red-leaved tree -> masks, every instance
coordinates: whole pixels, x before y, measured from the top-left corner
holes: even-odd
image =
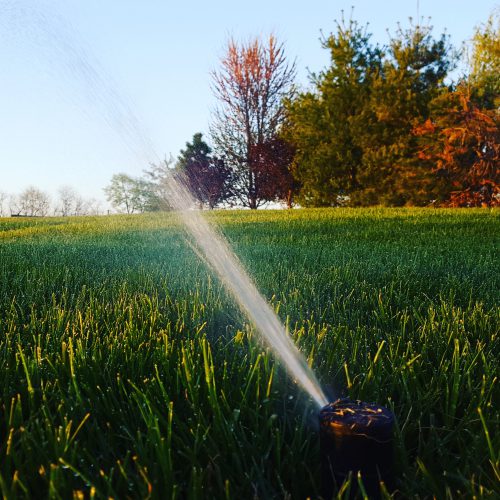
[[[275,138],[263,143],[252,146],[250,153],[250,164],[255,181],[256,190],[260,195],[261,198],[268,200],[282,200],[286,202],[288,208],[292,208],[294,195],[298,189],[298,183],[294,179],[291,173],[290,168],[294,155],[294,148],[287,142],[280,138]]]

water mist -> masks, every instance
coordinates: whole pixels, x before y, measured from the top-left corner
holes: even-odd
[[[159,158],[141,122],[108,76],[62,16],[35,4],[20,6],[18,2],[3,0],[4,17],[0,18],[4,34],[10,30],[17,42],[31,45],[34,52],[42,54],[49,65],[57,65],[56,72],[66,78],[70,87],[77,83],[82,84],[88,100],[110,128],[119,136],[125,146],[144,163],[159,162]],[[168,178],[169,203],[177,210],[184,225],[193,238],[199,250],[256,328],[260,336],[282,362],[288,373],[311,397],[320,408],[328,402],[313,372],[295,345],[274,311],[262,296],[223,236],[210,225],[199,211],[193,209],[197,204],[186,186],[171,174]]]
[[[360,473],[367,482],[369,495],[378,496],[380,480],[389,481],[391,476],[393,414],[383,407],[366,403],[341,400],[329,404],[315,376],[274,311],[263,297],[222,234],[195,209],[195,200],[183,182],[173,174],[167,177],[169,201],[176,210],[201,255],[217,274],[234,299],[255,326],[261,338],[283,364],[289,374],[310,396],[321,411],[319,415],[323,485],[324,497],[329,498],[350,473]],[[68,88],[79,82],[89,102],[98,114],[121,139],[125,147],[144,164],[161,161],[139,119],[94,58],[88,52],[63,17],[37,4],[23,5],[11,0],[1,0],[3,12],[0,18],[0,34],[4,37],[11,33],[16,42],[30,45],[31,53],[43,54],[48,65],[56,65],[58,77],[68,79]]]
[[[223,236],[213,229],[199,211],[190,209],[194,204],[194,200],[185,185],[171,174],[168,179],[170,190],[169,200],[179,212],[185,226],[193,237],[206,260],[216,272],[241,308],[254,324],[262,338],[275,354],[283,363],[291,377],[312,397],[319,407],[325,406],[328,402],[314,374],[295,345],[274,311],[262,296]]]

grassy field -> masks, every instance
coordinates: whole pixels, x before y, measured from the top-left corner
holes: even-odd
[[[261,344],[217,280],[196,257],[171,214],[55,219],[0,219],[0,490],[5,498],[39,497],[66,498],[136,497],[187,498],[317,498],[319,494],[319,451],[315,408]],[[395,451],[398,486],[404,497],[495,497],[499,482],[499,371],[500,329],[498,264],[500,213],[487,210],[360,210],[334,209],[211,213],[265,295],[288,326],[293,338],[333,397],[346,395],[389,406],[397,416]]]

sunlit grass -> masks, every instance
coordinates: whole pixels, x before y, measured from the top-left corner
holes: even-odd
[[[72,497],[80,492],[87,497],[238,498],[316,497],[319,493],[318,438],[315,428],[315,408],[256,340],[251,329],[218,282],[192,252],[172,214],[94,218],[0,220],[0,348],[2,403],[0,410],[0,489],[5,497]],[[498,389],[499,341],[498,274],[499,212],[484,210],[369,210],[335,210],[224,212],[207,214],[224,232],[331,395],[347,395],[387,405],[396,413],[396,471],[403,496],[493,497],[499,480]]]

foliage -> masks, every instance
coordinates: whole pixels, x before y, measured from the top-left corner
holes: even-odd
[[[351,19],[347,23],[343,18],[336,31],[323,41],[323,47],[330,51],[331,65],[312,80],[314,90],[300,94],[287,103],[288,121],[284,134],[296,147],[293,172],[302,185],[300,200],[306,207],[344,204],[347,199],[353,205],[385,204],[389,205],[424,204],[428,201],[422,189],[421,169],[412,160],[415,156],[415,139],[411,132],[416,123],[428,118],[430,102],[445,88],[444,79],[454,63],[454,56],[445,36],[433,39],[431,27],[416,25],[406,30],[400,29],[385,50],[370,44],[370,34]]]
[[[7,498],[148,498],[318,498],[319,451],[315,409],[274,360],[271,352],[256,343],[252,331],[212,274],[198,260],[184,240],[173,213],[97,218],[7,219],[0,220],[0,493]],[[397,422],[395,438],[396,474],[401,498],[494,498],[498,487],[500,436],[498,430],[499,330],[497,253],[499,228],[499,210],[403,209],[312,210],[207,213],[224,231],[324,385],[333,385],[335,393],[387,405],[395,411]]]
[[[186,181],[190,191],[199,202],[201,206],[208,205],[210,209],[214,209],[217,205],[226,201],[230,198],[231,192],[230,184],[231,172],[225,165],[224,161],[218,158],[211,156],[212,150],[205,141],[203,141],[201,132],[193,135],[192,143],[186,143],[186,149],[181,151],[176,166],[178,171],[182,172]]]
[[[429,106],[433,99],[440,94],[447,91],[444,81],[449,71],[454,65],[455,56],[444,33],[437,39],[433,38],[431,26],[412,25],[404,31],[401,27],[391,40],[384,59],[382,69],[374,80],[368,104],[368,111],[361,112],[361,122],[359,143],[363,152],[361,172],[359,178],[360,189],[351,195],[353,204],[368,205],[374,204],[393,205],[426,205],[431,199],[425,188],[428,174],[415,159],[417,155],[415,138],[411,132],[416,124],[426,120],[429,115]],[[367,120],[367,113],[371,119]]]
[[[500,8],[498,8],[492,13],[487,22],[477,28],[472,39],[472,48],[471,69],[469,77],[469,82],[472,92],[472,99],[478,102],[479,106],[489,109],[498,109],[500,106]]]
[[[271,146],[277,137],[284,118],[283,98],[289,94],[295,75],[295,65],[287,62],[283,45],[272,35],[265,43],[258,39],[239,44],[233,40],[229,41],[219,70],[212,73],[214,93],[220,104],[215,113],[215,117],[211,126],[211,135],[217,152],[224,160],[225,164],[231,171],[231,188],[233,196],[241,205],[254,209],[276,198],[283,190],[279,187],[272,189],[258,181],[265,164],[263,160],[264,156],[273,154],[265,151],[267,145]],[[268,175],[267,182],[275,182],[274,176]]]
[[[174,172],[174,160],[172,157],[168,158],[165,157],[165,159],[157,163],[151,163],[150,168],[144,171],[145,175],[145,178],[149,184],[154,202],[152,204],[152,211],[163,210],[170,210],[171,206],[170,202],[171,196],[168,180],[170,175]]]
[[[107,199],[115,208],[128,214],[150,211],[156,204],[156,202],[151,185],[148,181],[140,178],[135,178],[123,173],[113,175],[110,184],[104,189]]]
[[[434,192],[436,201],[446,205],[466,207],[471,206],[495,206],[500,204],[500,176],[499,172],[500,158],[500,114],[495,110],[481,110],[471,100],[464,85],[453,93],[447,93],[436,100],[434,112],[426,122],[415,128],[414,134],[420,139],[419,160],[433,172],[433,186],[426,189],[429,194]]]
[[[259,192],[262,198],[268,200],[285,200],[288,208],[292,208],[293,204],[293,197],[298,188],[298,184],[293,178],[290,168],[294,154],[294,150],[289,143],[281,138],[277,137],[260,144],[253,145],[250,151],[251,167],[254,177],[256,191]]]
[[[322,40],[322,47],[330,51],[331,66],[311,79],[315,90],[299,94],[287,102],[287,122],[283,135],[296,147],[296,155],[292,166],[293,174],[302,186],[299,198],[300,203],[306,206],[327,206],[342,203],[343,199],[359,187],[359,178],[363,152],[359,144],[360,130],[368,124],[360,118],[367,108],[372,81],[380,69],[381,59],[381,50],[369,44],[370,35],[351,18],[348,23],[343,19],[337,26],[337,32]]]

